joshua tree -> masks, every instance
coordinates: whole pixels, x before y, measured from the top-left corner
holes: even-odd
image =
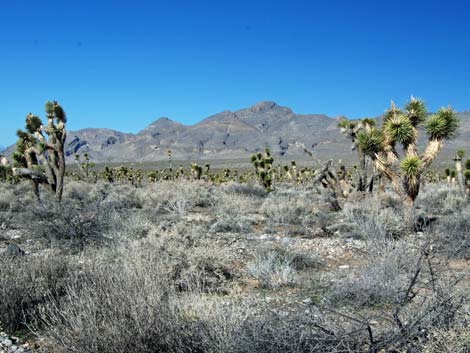
[[[460,190],[465,196],[466,191],[463,173],[462,169],[462,165],[461,161],[465,154],[465,151],[462,149],[458,149],[454,158],[454,159],[457,175]]]
[[[13,171],[16,176],[22,177],[31,180],[33,191],[37,199],[39,199],[39,184],[43,185],[53,193],[55,194],[58,202],[62,199],[64,175],[65,175],[65,162],[64,145],[66,137],[66,128],[65,130],[66,117],[65,113],[61,106],[55,101],[45,103],[47,123],[44,126],[40,118],[30,113],[26,117],[26,131],[18,130],[17,133],[18,139],[16,147],[13,157],[15,163]]]
[[[270,153],[269,149],[266,149],[264,154],[259,152],[255,155],[251,155],[251,162],[255,168],[255,172],[266,191],[269,192],[273,190],[272,181],[272,175],[273,171],[272,166],[274,160]]]
[[[200,180],[202,176],[203,170],[203,168],[196,163],[192,163],[191,166],[191,171],[193,178],[193,179]]]
[[[357,181],[356,190],[361,192],[366,191],[367,185],[372,183],[367,181],[367,154],[362,150],[358,147],[358,134],[363,131],[365,132],[369,131],[376,126],[376,121],[368,118],[362,120],[350,121],[344,118],[338,123],[338,127],[343,134],[352,141],[352,150],[356,150],[358,154],[359,162],[359,169],[357,173]]]
[[[437,156],[445,141],[454,137],[458,127],[458,118],[451,108],[441,108],[437,113],[427,117],[425,106],[423,102],[412,97],[410,101],[405,106],[403,111],[396,108],[392,101],[391,108],[384,115],[381,128],[362,129],[357,136],[357,144],[360,150],[371,158],[378,172],[391,182],[393,189],[403,197],[409,216],[413,218],[414,201],[419,193],[420,179],[426,167],[428,167]],[[423,123],[428,138],[428,142],[423,154],[419,155],[417,148],[418,128]],[[397,143],[402,144],[404,156],[401,160],[396,148]]]
[[[83,156],[83,160],[82,160],[80,155],[78,154],[75,155],[75,161],[79,170],[82,179],[88,182],[96,181],[96,176],[95,178],[94,174],[92,179],[92,173],[93,173],[92,169],[95,167],[95,163],[91,162],[88,154],[86,152]]]

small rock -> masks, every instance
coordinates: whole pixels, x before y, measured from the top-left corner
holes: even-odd
[[[12,346],[13,342],[9,339],[7,339],[3,341],[2,344],[4,346],[8,347]]]
[[[25,254],[23,250],[18,246],[15,244],[9,244],[6,249],[5,249],[3,254],[6,256],[22,256]]]
[[[311,298],[307,298],[302,301],[303,303],[308,305],[313,303],[313,302]]]

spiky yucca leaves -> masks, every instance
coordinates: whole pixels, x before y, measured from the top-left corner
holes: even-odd
[[[361,144],[375,143],[368,139],[370,132],[374,130],[376,124],[375,120],[367,118],[361,120],[351,121],[344,118],[337,125],[341,132],[353,143],[352,148],[353,150],[357,150],[358,154],[360,169],[357,174],[357,180],[356,191],[365,191],[367,183],[367,162],[366,155],[359,146]],[[378,136],[370,136],[375,138]]]
[[[250,159],[255,169],[255,172],[262,185],[267,192],[273,191],[273,172],[272,165],[274,160],[270,153],[269,149],[266,149],[263,155],[260,151],[256,155],[252,155]]]
[[[36,197],[39,198],[39,184],[46,186],[51,192],[55,193],[57,200],[61,201],[63,189],[63,183],[65,172],[65,162],[64,145],[66,137],[65,122],[66,124],[66,116],[62,107],[55,101],[45,103],[47,124],[44,126],[40,118],[30,113],[26,117],[25,131],[17,130],[18,139],[15,152],[13,156],[15,163],[13,171],[16,176],[26,178],[31,180]],[[43,134],[46,133],[47,137]]]
[[[426,114],[427,114],[425,105],[423,101],[415,98],[411,96],[411,100],[405,105],[405,109],[407,117],[408,117],[413,125],[416,126],[424,122],[426,118]]]
[[[454,137],[457,131],[459,124],[458,119],[454,111],[449,107],[447,108],[442,108],[435,114],[430,117],[425,124],[426,132],[429,136],[430,139],[450,139]]]
[[[422,162],[420,158],[415,156],[407,156],[400,164],[400,168],[404,176],[408,177],[409,178],[417,178],[420,174],[422,171]]]
[[[383,132],[375,128],[373,128],[368,131],[362,131],[358,134],[357,139],[357,145],[360,151],[370,156],[380,153],[384,150],[384,137]]]
[[[404,115],[398,114],[386,120],[383,127],[384,132],[392,141],[396,143],[400,143],[404,145],[408,145],[416,141],[416,134],[413,129],[413,125],[410,119]]]
[[[400,169],[402,173],[403,177],[403,185],[406,193],[408,197],[408,202],[411,202],[415,200],[419,192],[420,181],[420,177],[422,173],[422,162],[420,158],[416,156],[411,155],[406,157],[401,161],[400,165]]]
[[[411,209],[419,191],[419,184],[424,170],[437,156],[445,140],[454,137],[458,126],[458,119],[451,108],[443,108],[426,120],[426,111],[424,103],[417,99],[413,98],[405,106],[403,111],[399,109],[392,103],[391,108],[384,113],[382,128],[371,128],[358,134],[357,139],[359,148],[374,161],[375,166],[379,173],[389,180],[396,191],[404,196],[406,203]],[[428,143],[423,155],[419,156],[416,145],[418,137],[418,126],[423,123],[428,137]],[[403,145],[404,156],[401,162],[395,149],[397,144]]]

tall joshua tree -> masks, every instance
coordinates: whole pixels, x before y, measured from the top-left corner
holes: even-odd
[[[356,150],[358,154],[359,162],[359,168],[356,188],[358,192],[359,191],[365,191],[367,186],[367,155],[358,146],[358,134],[362,131],[368,131],[373,128],[376,124],[375,120],[369,119],[368,118],[361,120],[354,121],[350,121],[344,118],[338,123],[338,127],[343,134],[352,141],[352,150]]]
[[[42,184],[55,195],[58,202],[60,202],[62,198],[65,170],[65,160],[64,145],[66,137],[66,117],[64,109],[55,101],[45,103],[47,124],[44,125],[40,118],[30,113],[26,117],[26,131],[20,130],[17,131],[18,140],[16,146],[16,150],[13,155],[15,163],[15,167],[13,171],[15,175],[31,180],[34,193],[39,200],[39,185]]]
[[[389,110],[384,115],[381,128],[362,129],[357,136],[357,143],[360,150],[371,158],[377,171],[391,182],[393,189],[402,196],[409,212],[408,215],[412,216],[414,202],[419,192],[420,179],[424,171],[438,155],[445,141],[454,137],[458,127],[458,119],[455,113],[450,107],[441,109],[436,113],[427,117],[425,105],[421,100],[412,97],[402,110],[396,108],[393,101]],[[417,148],[418,128],[422,124],[428,137],[428,143],[423,153],[419,154]],[[403,146],[403,158],[399,155],[396,148],[399,143]]]

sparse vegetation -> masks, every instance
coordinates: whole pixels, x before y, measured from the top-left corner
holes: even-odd
[[[456,129],[452,111],[443,109],[424,124],[430,137],[428,148],[421,157],[416,151],[416,127],[425,120],[423,103],[413,99],[402,113],[392,106],[381,128],[366,120],[357,125],[341,122],[358,148],[361,161],[359,171],[331,161],[319,163],[320,168],[298,168],[296,163],[274,166],[269,150],[252,157],[254,170],[217,169],[196,164],[175,168],[169,152],[169,169],[148,171],[127,166],[97,168],[87,156],[77,159],[79,171],[66,174],[61,204],[56,193],[43,193],[37,188],[30,189],[29,181],[0,175],[0,323],[7,332],[35,342],[43,352],[64,353],[182,352],[247,353],[258,352],[413,353],[467,352],[469,348],[468,290],[470,211],[467,194],[470,162],[460,166],[463,184],[452,182],[452,170],[445,171],[449,181],[423,174],[424,169],[436,155],[444,139],[452,136]],[[403,208],[404,197],[416,207],[412,228],[405,223],[409,215]],[[406,152],[402,161],[391,160],[396,143],[402,142]],[[380,188],[372,188],[378,170],[384,177]],[[376,170],[364,168],[363,160],[373,160]],[[21,141],[31,143],[29,132]],[[40,159],[31,166],[44,167]],[[31,117],[30,124],[39,123]]]

